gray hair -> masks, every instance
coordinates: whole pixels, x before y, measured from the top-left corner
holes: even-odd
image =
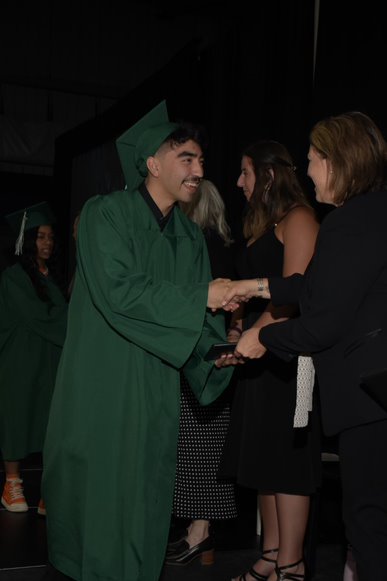
[[[206,179],[202,179],[198,188],[190,203],[181,203],[181,207],[184,213],[203,230],[210,228],[215,230],[221,237],[224,241],[226,246],[232,245],[233,241],[231,237],[231,231],[226,219],[226,210],[224,202],[216,186],[210,181]]]

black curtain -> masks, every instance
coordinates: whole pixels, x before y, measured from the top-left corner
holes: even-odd
[[[123,179],[114,160],[114,142],[117,137],[154,105],[166,98],[171,119],[185,119],[204,124],[210,138],[205,167],[206,177],[216,184],[225,200],[230,224],[235,235],[240,235],[244,198],[235,186],[239,174],[241,149],[256,139],[263,138],[277,139],[288,146],[298,166],[306,156],[313,86],[313,42],[314,8],[310,0],[299,0],[291,3],[278,0],[268,3],[257,3],[254,19],[247,7],[241,10],[241,5],[227,3],[227,10],[220,11],[217,25],[191,42],[162,69],[148,78],[114,106],[97,118],[74,129],[57,140],[56,151],[55,180],[60,195],[70,198],[68,216],[69,221],[86,199],[96,193],[105,193],[116,183],[118,188]],[[73,163],[76,159],[77,173],[81,175],[82,157],[85,163],[80,189],[74,181]],[[99,163],[87,163],[98,156]]]
[[[314,93],[313,121],[330,114],[337,114],[351,110],[361,111],[371,116],[385,133],[387,128],[386,99],[387,95],[386,72],[387,42],[383,5],[372,0],[366,3],[355,3],[344,0],[338,3],[331,0],[321,0],[320,9]]]

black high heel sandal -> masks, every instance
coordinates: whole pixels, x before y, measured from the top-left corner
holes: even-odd
[[[246,581],[246,575],[248,574],[252,577],[258,581],[265,581],[269,578],[270,574],[269,575],[265,575],[258,573],[252,566],[247,572],[237,577],[237,581]],[[272,559],[264,556],[271,553],[278,552],[278,548],[273,549],[268,549],[262,552],[260,559],[264,560],[264,561],[276,564],[276,559]],[[277,569],[275,566],[275,570]]]
[[[277,575],[277,581],[284,581],[288,580],[293,581],[304,581],[307,574],[299,574],[287,572],[285,570],[296,566],[303,562],[303,559],[301,559],[294,563],[282,566],[276,566],[275,571]]]

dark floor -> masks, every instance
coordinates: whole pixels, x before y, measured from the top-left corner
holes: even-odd
[[[22,475],[24,480],[25,493],[30,509],[28,513],[14,514],[0,508],[0,581],[42,581],[46,568],[47,557],[45,519],[37,514],[36,509],[40,494],[41,463],[39,455],[30,457],[25,463]],[[246,570],[254,563],[259,553],[259,537],[256,533],[256,514],[255,495],[241,490],[239,500],[240,516],[235,521],[224,523],[214,523],[214,531],[216,552],[214,566],[202,566],[198,560],[183,567],[169,566],[164,568],[160,581],[228,581],[234,576]],[[340,491],[337,462],[323,461],[323,485],[319,495],[312,504],[310,532],[307,537],[306,548],[310,566],[313,572],[312,581],[342,581],[344,562],[344,546],[342,526],[340,516]],[[0,472],[0,487],[5,475]]]

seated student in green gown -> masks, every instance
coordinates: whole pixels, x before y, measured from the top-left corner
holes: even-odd
[[[125,190],[92,197],[83,206],[78,226],[76,275],[69,308],[68,331],[60,363],[50,415],[44,452],[43,491],[47,506],[48,553],[53,577],[59,572],[79,581],[158,581],[163,563],[168,537],[173,494],[179,419],[181,369],[203,405],[210,403],[228,386],[233,368],[222,368],[222,360],[215,362],[205,361],[205,355],[212,343],[226,340],[224,314],[211,311],[220,307],[229,282],[225,279],[212,280],[206,243],[200,228],[186,217],[177,204],[192,199],[203,175],[202,133],[192,125],[170,123],[163,101],[119,138],[117,146],[127,186]]]
[[[0,503],[10,512],[24,512],[28,510],[20,474],[20,460],[33,453],[42,451],[57,366],[65,335],[67,311],[67,303],[59,286],[55,271],[53,217],[47,204],[43,202],[25,210],[16,212],[6,217],[13,230],[19,234],[16,245],[16,263],[2,272],[0,283],[0,447],[5,466],[5,481]],[[41,515],[45,513],[44,502],[40,501],[38,511]]]

